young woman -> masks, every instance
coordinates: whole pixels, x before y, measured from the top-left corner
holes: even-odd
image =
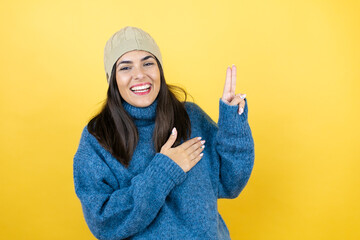
[[[236,198],[248,182],[254,164],[254,144],[250,127],[247,120],[248,112],[245,94],[235,94],[236,76],[236,66],[227,68],[225,85],[223,95],[219,100],[219,119],[217,124],[195,103],[179,101],[170,86],[166,84],[162,67],[162,58],[159,48],[151,36],[139,28],[125,27],[112,35],[105,45],[104,61],[107,78],[109,85],[106,102],[102,110],[84,127],[73,164],[75,191],[81,202],[85,219],[91,232],[99,239],[230,239],[229,231],[217,210],[217,198]]]

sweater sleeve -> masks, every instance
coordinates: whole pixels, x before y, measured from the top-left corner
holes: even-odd
[[[250,127],[248,121],[248,108],[247,100],[245,97],[245,104],[244,111],[240,116],[237,112],[239,105],[231,106],[227,104],[220,98],[219,103],[219,110],[218,131],[215,140],[216,151],[219,157],[220,163],[220,172],[218,190],[218,198],[236,198],[244,188],[248,181],[253,168],[254,160],[254,143]]]
[[[88,132],[84,129],[78,149],[74,157],[73,169],[75,190],[76,194],[80,200],[86,222],[94,236],[100,239],[106,239],[113,240],[126,238],[144,230],[155,218],[157,214],[163,205],[166,197],[173,188],[185,180],[186,174],[176,163],[165,155],[157,152],[145,171],[131,178],[131,183],[127,186],[120,186],[112,171],[104,160],[103,156],[100,152],[99,144],[95,143],[95,138]]]

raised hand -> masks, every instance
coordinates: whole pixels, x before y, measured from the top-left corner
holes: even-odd
[[[241,114],[243,113],[245,105],[245,100],[246,94],[235,94],[236,82],[236,66],[232,65],[231,69],[230,67],[227,68],[225,84],[223,93],[222,100],[229,105],[239,105],[238,113]]]
[[[201,138],[196,137],[189,140],[174,148],[171,147],[175,143],[177,136],[177,132],[175,128],[174,128],[168,140],[162,147],[160,153],[164,154],[170,158],[182,168],[184,172],[188,172],[191,168],[195,166],[200,159],[202,158],[203,154],[202,152],[205,146],[205,140],[200,140]]]

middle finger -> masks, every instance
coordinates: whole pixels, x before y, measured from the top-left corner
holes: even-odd
[[[194,144],[186,150],[189,155],[191,154],[200,148],[204,148],[205,146],[204,147],[205,140],[202,140],[198,142],[199,143]]]
[[[233,63],[232,67],[231,76],[231,91],[232,95],[235,95],[236,85],[236,80],[237,70],[235,65]]]

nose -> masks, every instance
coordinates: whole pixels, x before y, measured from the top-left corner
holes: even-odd
[[[144,76],[143,69],[142,71],[141,67],[134,67],[133,76],[134,79],[142,79]]]

